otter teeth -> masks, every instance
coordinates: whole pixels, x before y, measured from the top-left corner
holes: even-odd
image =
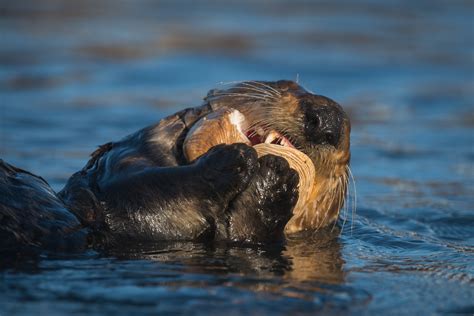
[[[258,135],[263,137],[265,133],[266,132],[262,129],[264,128],[258,127],[256,130],[256,132]]]
[[[289,147],[294,148],[293,144],[284,136],[278,132],[273,130],[267,135],[264,141],[264,143],[271,144],[277,144],[285,147]]]
[[[279,138],[280,136],[280,134],[275,131],[271,131],[267,136],[265,139],[264,143],[271,144],[274,140]]]
[[[283,146],[290,147],[294,148],[294,147],[290,141],[285,137],[282,137],[280,143]]]
[[[254,133],[259,136],[257,142],[253,139],[251,139],[252,143],[255,144],[265,143],[268,144],[276,144],[281,146],[294,148],[293,144],[284,136],[275,130],[272,130],[266,134],[264,130],[260,127],[257,127],[254,131],[250,131],[250,135]],[[247,137],[249,137],[253,138],[253,136],[250,136],[247,133]]]

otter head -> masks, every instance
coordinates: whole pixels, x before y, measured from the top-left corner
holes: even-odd
[[[246,121],[244,133],[252,144],[268,143],[295,148],[307,155],[313,163],[315,172],[313,184],[307,193],[308,199],[302,207],[295,208],[293,216],[286,226],[285,231],[289,233],[298,232],[307,229],[318,229],[336,220],[343,205],[347,190],[350,155],[350,122],[347,115],[339,104],[329,98],[311,93],[293,81],[264,82],[260,81],[249,81],[236,84],[228,89],[218,90],[211,90],[205,99],[214,111],[224,108],[232,108],[237,110],[245,116]]]

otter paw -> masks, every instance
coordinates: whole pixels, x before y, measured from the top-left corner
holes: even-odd
[[[272,230],[285,225],[291,216],[291,212],[297,201],[298,197],[298,190],[299,174],[293,169],[291,169],[287,161],[283,158],[272,155],[267,155],[259,158],[259,169],[255,177],[255,185],[260,201],[262,220],[267,228]]]
[[[229,188],[238,193],[245,189],[250,181],[258,166],[257,159],[257,152],[251,147],[241,143],[236,144],[226,145],[222,144],[213,147],[204,155],[198,160],[198,164],[202,164],[204,168],[203,176],[205,180],[212,184],[220,190]]]
[[[248,241],[252,242],[273,241],[280,239],[282,237],[284,227],[292,215],[292,210],[296,203],[298,198],[298,186],[299,178],[298,174],[295,170],[291,169],[287,161],[283,158],[272,155],[267,155],[258,159],[258,163],[259,167],[247,188],[234,199],[229,209],[229,224],[228,226],[229,238],[235,241]]]

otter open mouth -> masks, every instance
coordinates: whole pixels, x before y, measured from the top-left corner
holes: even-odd
[[[288,138],[283,135],[275,130],[270,130],[269,132],[265,132],[263,128],[258,127],[253,129],[248,130],[245,135],[249,140],[251,142],[252,146],[263,143],[270,144],[274,144],[283,146],[288,147],[295,148],[295,147]]]
[[[297,147],[290,141],[289,137],[267,125],[256,124],[250,120],[238,110],[230,108],[223,108],[209,114],[204,117],[200,120],[191,128],[186,137],[183,145],[185,157],[188,161],[192,161],[209,150],[212,147],[219,144],[244,143],[250,146],[276,145],[289,148],[298,151]]]
[[[288,147],[295,148],[291,141],[281,133],[264,125],[257,125],[255,124],[249,125],[249,121],[240,111],[233,109],[224,109],[216,112],[213,114],[211,119],[221,119],[227,115],[228,119],[228,124],[223,123],[228,130],[234,128],[241,134],[241,138],[247,142],[252,146],[263,143],[268,144],[274,144]]]

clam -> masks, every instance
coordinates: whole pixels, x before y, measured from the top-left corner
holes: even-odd
[[[244,115],[234,109],[222,108],[205,116],[195,123],[187,134],[183,144],[183,152],[186,159],[190,162],[207,152],[211,148],[219,144],[245,143],[251,146],[251,143],[243,131],[247,128]]]

